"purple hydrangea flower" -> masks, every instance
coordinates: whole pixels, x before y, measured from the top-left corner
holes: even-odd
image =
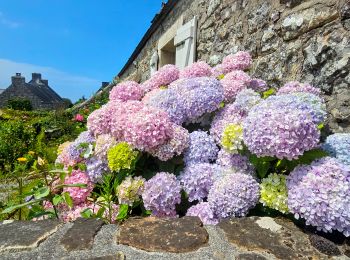
[[[248,87],[249,88],[257,92],[262,92],[268,90],[268,87],[266,82],[265,81],[261,79],[253,78],[253,80],[252,78]]]
[[[189,208],[186,214],[186,216],[192,216],[199,217],[205,226],[206,225],[214,225],[218,224],[219,220],[215,217],[214,213],[211,208],[208,202],[202,202]]]
[[[188,196],[188,200],[191,202],[196,200],[201,201],[207,197],[209,191],[213,184],[213,177],[215,173],[216,169],[215,165],[207,163],[193,163],[185,168],[183,172],[179,175],[179,180],[184,190]]]
[[[257,181],[251,176],[246,174],[240,173],[236,173],[232,174],[226,174],[220,179],[215,182],[213,186],[209,191],[208,200],[210,207],[219,220],[232,217],[242,217],[248,214],[248,211],[256,205],[259,199],[259,185]]]
[[[262,101],[262,99],[259,94],[251,89],[244,89],[237,94],[234,104],[242,109],[248,113],[252,107]]]
[[[93,158],[89,158],[86,162],[86,173],[92,182],[95,183],[100,182],[102,179],[103,175],[110,172],[107,161],[103,160],[100,159],[96,157],[91,157]]]
[[[317,147],[320,139],[320,132],[317,125],[311,115],[307,106],[303,109],[292,103],[285,102],[275,97],[271,97],[261,102],[252,108],[244,122],[244,135],[243,133],[244,142],[249,150],[258,156],[271,156],[281,159],[285,158],[289,160],[295,159],[302,155],[305,151],[311,150]]]
[[[277,95],[282,95],[286,94],[303,92],[304,93],[310,93],[320,97],[321,94],[321,90],[312,86],[309,84],[305,83],[301,83],[297,81],[293,81],[287,83],[282,87],[278,90]]]
[[[239,106],[235,104],[228,104],[216,114],[212,122],[210,130],[210,134],[219,145],[220,145],[223,132],[226,126],[230,124],[241,124],[246,116],[247,116],[247,110],[243,109]]]
[[[142,198],[144,203],[145,208],[152,211],[152,214],[158,217],[176,217],[176,211],[175,206],[181,202],[181,186],[174,175],[166,172],[158,173],[144,184],[144,189],[142,194]]]
[[[329,153],[333,157],[335,157],[340,161],[345,164],[350,165],[350,133],[336,133],[327,137],[326,141],[323,145],[323,149]]]
[[[231,170],[242,172],[255,176],[255,169],[253,165],[252,165],[247,157],[239,154],[233,154],[229,153],[223,149],[219,151],[216,163],[224,168],[233,169]]]
[[[168,88],[163,91],[156,92],[155,94],[143,101],[148,105],[162,109],[167,112],[170,118],[174,123],[181,124],[187,121],[193,121],[205,114],[217,110],[224,97],[223,94],[223,89],[219,81],[215,79],[206,77],[182,79],[173,82]]]
[[[218,151],[219,150],[213,138],[205,132],[203,131],[195,131],[189,134],[189,145],[187,149],[185,150],[184,155],[184,160],[186,164],[194,163],[199,162],[205,162],[203,163],[214,161],[216,160]]]
[[[295,168],[287,178],[288,198],[288,207],[297,219],[300,217],[306,220],[306,224],[314,226],[319,230],[326,232],[330,232],[337,230],[346,236],[350,236],[350,202],[349,198],[350,192],[350,167],[343,164],[335,158],[330,157],[326,157],[315,161],[310,165],[302,165]]]

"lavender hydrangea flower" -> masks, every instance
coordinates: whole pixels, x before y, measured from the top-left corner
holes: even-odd
[[[174,157],[174,156],[182,154],[184,150],[188,147],[189,137],[189,135],[188,130],[180,126],[176,125],[175,124],[173,128],[174,130],[173,137],[166,143],[150,151],[150,154],[156,157],[162,161],[166,161]]]
[[[106,160],[102,160],[96,157],[91,157],[93,158],[89,158],[86,162],[86,173],[91,181],[92,182],[94,183],[101,182],[102,179],[104,174],[106,174],[110,172],[107,161]]]
[[[181,186],[174,175],[166,172],[158,173],[144,184],[144,190],[142,194],[142,198],[144,203],[145,208],[152,211],[152,214],[158,217],[176,217],[176,211],[175,206],[181,202]]]
[[[350,133],[336,133],[327,137],[326,141],[323,145],[323,149],[328,152],[331,156],[336,158],[340,161],[345,164],[350,165]]]
[[[310,165],[302,165],[295,168],[287,178],[288,198],[288,207],[297,219],[302,218],[306,220],[306,224],[314,226],[319,230],[326,232],[330,232],[337,230],[346,236],[350,236],[350,202],[349,198],[350,190],[350,167],[343,164],[335,158],[330,157],[326,157],[315,161]]]
[[[321,90],[312,86],[309,84],[305,83],[301,83],[297,81],[294,81],[286,83],[283,87],[282,87],[278,90],[277,95],[280,95],[294,93],[299,93],[301,92],[306,93],[310,93],[320,97],[321,93]]]
[[[252,78],[248,87],[249,88],[257,92],[262,92],[268,90],[268,87],[266,82],[265,81],[261,79],[253,78],[253,80]]]
[[[188,200],[191,202],[196,200],[201,201],[207,197],[210,189],[213,184],[213,180],[214,172],[216,171],[216,167],[214,165],[207,163],[193,163],[185,168],[183,172],[180,174],[179,179],[181,185],[188,196]]]
[[[193,121],[205,114],[217,110],[224,97],[223,94],[223,88],[218,80],[206,77],[181,79],[170,84],[169,88],[162,91],[157,92],[153,95],[145,100],[144,102],[148,105],[159,108],[167,112],[172,121],[177,124],[181,124],[187,121]]]
[[[214,139],[204,131],[195,131],[189,134],[189,145],[187,149],[185,150],[184,155],[184,160],[186,164],[188,164],[198,162],[208,162],[215,161],[217,156],[218,150],[219,150],[215,143]]]
[[[205,226],[206,225],[214,225],[218,224],[219,220],[215,217],[214,213],[211,208],[208,202],[202,202],[189,208],[186,214],[186,216],[192,216],[199,217]]]
[[[242,109],[248,113],[252,107],[256,105],[260,102],[262,101],[262,99],[259,94],[251,89],[244,89],[237,94],[234,104]]]
[[[238,154],[233,154],[229,153],[223,149],[219,151],[216,163],[224,168],[232,169],[232,170],[238,172],[236,171],[242,172],[255,176],[255,170],[254,166],[250,163],[248,158],[245,156]]]
[[[249,150],[258,156],[271,156],[281,159],[285,158],[289,160],[295,159],[302,155],[305,151],[311,150],[317,147],[320,139],[320,132],[317,125],[308,110],[304,110],[295,105],[282,102],[277,98],[268,98],[252,108],[244,122],[244,135],[243,133],[244,142]]]
[[[209,190],[208,200],[210,207],[218,218],[220,220],[231,217],[242,217],[248,214],[248,211],[256,205],[259,199],[259,185],[257,181],[251,176],[246,174],[240,173],[236,173],[234,174],[228,174],[223,177],[214,183],[213,187]]]
[[[230,124],[241,124],[246,116],[247,116],[247,110],[240,107],[235,104],[228,104],[216,114],[211,124],[210,133],[210,134],[219,145],[220,145],[223,132],[226,126]]]

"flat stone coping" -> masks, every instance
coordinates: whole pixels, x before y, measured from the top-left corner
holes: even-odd
[[[169,218],[161,218],[148,217],[146,218],[132,218],[119,225],[110,224],[106,225],[102,221],[94,219],[79,219],[72,223],[63,223],[52,220],[47,220],[34,222],[28,221],[8,221],[0,222],[0,259],[93,259],[97,260],[122,259],[135,259],[140,260],[147,259],[198,259],[202,260],[211,259],[239,259],[243,260],[286,259],[350,259],[350,239],[345,239],[337,244],[323,237],[313,234],[304,232],[287,219],[280,218],[258,217],[236,218],[225,220],[216,226],[204,226],[197,217]]]

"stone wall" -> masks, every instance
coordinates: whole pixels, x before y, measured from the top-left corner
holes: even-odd
[[[175,259],[222,260],[229,259],[246,260],[253,259],[257,260],[278,259],[350,259],[350,240],[344,237],[329,239],[309,231],[305,232],[296,226],[288,219],[263,217],[235,218],[223,221],[216,226],[203,226],[198,217],[168,218],[160,219],[149,217],[147,218],[132,218],[119,225],[104,225],[102,221],[94,219],[79,219],[72,223],[64,224],[53,220],[35,221],[10,221],[0,222],[0,255],[2,260],[9,259],[51,259],[126,260],[164,260]]]
[[[161,35],[183,14],[184,22],[189,21],[195,14],[199,19],[197,41],[197,59],[207,61],[210,65],[215,65],[221,62],[223,56],[241,50],[248,50],[253,55],[254,61],[250,74],[268,81],[269,85],[276,88],[291,80],[305,81],[321,88],[324,92],[328,110],[330,114],[329,125],[332,132],[350,132],[350,126],[350,0],[345,0],[202,0],[179,0],[178,3],[147,43],[136,59],[137,66],[131,65],[120,78],[125,79],[131,79],[144,82],[149,76],[149,62],[152,55],[157,46],[157,42]]]

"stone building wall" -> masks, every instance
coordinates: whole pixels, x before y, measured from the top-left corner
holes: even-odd
[[[241,50],[249,50],[255,60],[249,74],[267,80],[270,86],[278,88],[286,82],[292,80],[305,81],[319,87],[324,91],[328,109],[330,114],[329,125],[333,132],[350,132],[350,0],[203,0],[179,0],[178,3],[147,43],[136,59],[137,66],[131,65],[120,78],[125,79],[131,79],[144,82],[149,76],[149,62],[153,53],[157,47],[157,42],[161,35],[183,14],[185,22],[191,20],[195,14],[198,18],[197,59],[207,61],[210,65],[215,65],[221,62],[223,56]]]

